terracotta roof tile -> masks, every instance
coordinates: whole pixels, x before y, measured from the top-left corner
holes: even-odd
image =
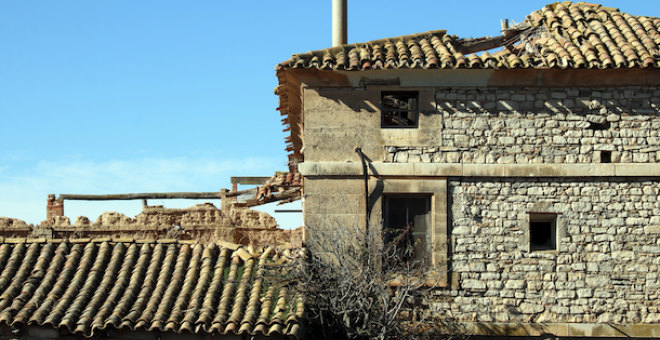
[[[499,46],[504,47],[503,51],[491,54],[484,52],[479,56],[469,53],[471,42],[447,35],[445,31],[435,31],[355,44],[348,44],[332,48],[293,55],[291,59],[279,65],[280,68],[309,68],[351,71],[378,69],[488,68],[493,69],[543,68],[578,68],[591,69],[660,67],[660,35],[658,31],[660,19],[652,17],[634,16],[615,9],[587,3],[558,2],[546,6],[542,9],[532,13],[520,24],[512,28],[513,37],[501,39]]]
[[[285,335],[297,338],[300,332],[299,321],[304,311],[303,304],[284,287],[268,280],[267,263],[277,261],[280,255],[273,248],[259,249],[230,248],[214,245],[169,243],[104,242],[57,243],[31,242],[0,244],[0,323],[13,326],[24,325],[48,325],[61,330],[90,337],[109,327],[120,329],[201,333]]]

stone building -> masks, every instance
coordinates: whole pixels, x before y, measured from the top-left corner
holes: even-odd
[[[619,337],[628,336],[660,336],[660,200],[660,133],[660,18],[628,15],[616,9],[593,4],[564,2],[551,4],[531,14],[518,25],[504,27],[500,38],[462,39],[445,31],[434,31],[296,54],[277,66],[279,109],[289,132],[290,163],[297,164],[303,178],[304,223],[308,227],[332,224],[365,226],[365,214],[372,229],[384,230],[413,222],[415,236],[425,244],[425,257],[443,276],[429,307],[446,310],[476,335],[534,335]]]

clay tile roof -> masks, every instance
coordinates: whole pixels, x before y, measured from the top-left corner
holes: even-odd
[[[573,69],[641,68],[660,67],[660,19],[654,17],[636,16],[621,12],[617,9],[589,3],[573,3],[569,1],[554,3],[532,13],[521,23],[506,30],[503,36],[494,38],[464,39],[449,35],[443,30],[346,45],[294,55],[288,60],[277,66],[282,69],[311,68],[327,70],[353,71],[379,69],[455,69],[459,68],[478,69],[482,68],[493,69],[550,68]],[[496,53],[481,52],[495,47],[503,49]]]
[[[91,337],[108,328],[131,331],[138,330],[181,333],[266,335],[298,338],[301,331],[300,321],[304,309],[302,301],[283,285],[275,283],[267,268],[283,256],[270,247],[261,251],[243,248],[173,242],[150,242],[61,242],[21,242],[0,244],[0,323],[18,328],[32,325],[51,326],[62,331]]]

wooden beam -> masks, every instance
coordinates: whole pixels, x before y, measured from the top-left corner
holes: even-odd
[[[165,193],[142,193],[120,194],[96,195],[72,194],[60,194],[57,200],[81,200],[94,201],[119,200],[170,199],[222,199],[222,192],[167,192]],[[257,190],[253,188],[248,190],[238,191],[226,191],[226,197],[231,197],[253,193]]]
[[[274,193],[269,197],[263,200],[251,199],[244,202],[249,207],[257,206],[266,204],[280,201],[289,199],[293,201],[300,199],[301,195],[300,189],[295,191],[287,191],[280,193]]]
[[[500,37],[491,38],[468,43],[463,45],[455,46],[455,48],[458,52],[466,55],[482,51],[491,49],[502,46],[506,38],[503,36],[498,36]]]
[[[272,177],[231,177],[231,183],[233,184],[250,185],[259,185],[264,184],[267,180],[271,178]]]
[[[496,37],[476,39],[468,42],[464,42],[463,44],[454,46],[457,52],[467,55],[470,54],[495,48],[516,43],[520,40],[519,34],[529,27],[525,27],[524,29],[516,28],[512,28],[504,30],[503,35]]]

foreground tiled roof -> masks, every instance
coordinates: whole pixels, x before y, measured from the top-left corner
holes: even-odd
[[[303,312],[303,304],[283,285],[277,284],[267,269],[269,265],[279,260],[281,255],[271,248],[259,252],[252,249],[224,247],[213,245],[169,243],[111,242],[56,242],[0,243],[0,323],[13,326],[48,325],[65,332],[92,336],[107,328],[136,330],[226,334],[275,335],[297,337],[300,331],[299,321]]]
[[[634,16],[615,9],[592,4],[564,2],[552,4],[532,13],[521,23],[505,31],[502,37],[490,39],[464,40],[447,34],[442,30],[363,43],[351,44],[295,55],[289,60],[279,65],[278,68],[306,68],[349,71],[379,69],[452,69],[461,68],[474,69],[577,68],[592,69],[660,67],[660,33],[660,19],[654,17]],[[473,53],[500,46],[503,50],[495,53],[483,52],[479,55]]]

